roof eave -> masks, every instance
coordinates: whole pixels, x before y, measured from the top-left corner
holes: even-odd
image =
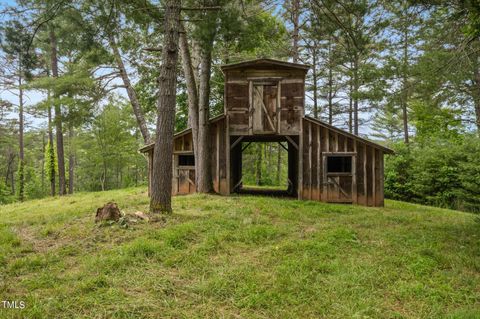
[[[334,130],[351,138],[359,140],[365,143],[382,150],[383,151],[388,154],[394,154],[395,152],[391,149],[387,147],[367,139],[351,133],[343,130],[327,123],[312,117],[308,116],[304,116],[304,118],[315,123],[317,123],[326,127],[330,129]]]

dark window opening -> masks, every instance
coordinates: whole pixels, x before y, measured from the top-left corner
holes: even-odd
[[[195,166],[195,160],[194,155],[179,155],[179,166]]]
[[[327,157],[327,173],[351,173],[352,171],[352,156],[331,156]]]

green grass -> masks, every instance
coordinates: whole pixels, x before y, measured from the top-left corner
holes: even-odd
[[[209,195],[178,196],[174,200],[174,213],[165,223],[136,223],[125,229],[117,225],[99,227],[94,224],[95,209],[113,199],[125,213],[148,209],[148,200],[144,189],[137,188],[31,201],[25,203],[0,206],[0,300],[21,300],[27,302],[24,310],[0,309],[0,317],[5,318],[480,318],[480,225],[471,214],[392,201],[386,201],[386,208],[371,208],[262,197],[240,196],[225,197]]]

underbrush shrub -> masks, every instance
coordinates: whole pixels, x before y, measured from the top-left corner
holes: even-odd
[[[407,146],[402,143],[393,146],[396,154],[387,156],[385,166],[385,194],[387,198],[472,212],[480,214],[480,161],[478,157],[480,153],[480,140],[473,135],[451,140],[438,138],[433,138],[426,143],[413,143]]]

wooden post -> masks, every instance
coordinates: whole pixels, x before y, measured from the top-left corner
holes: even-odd
[[[372,147],[372,191],[373,205],[371,206],[377,206],[376,203],[376,161],[376,149]]]
[[[382,151],[379,151],[380,159],[379,176],[380,204],[379,206],[383,207],[384,205],[384,155]]]
[[[319,126],[317,126],[317,172],[316,170],[317,178],[317,200],[320,201],[321,199],[321,162],[320,158],[321,150],[321,137],[320,132],[322,128]]]
[[[253,82],[251,81],[249,81],[249,110],[248,115],[249,117],[248,134],[251,135],[253,134],[253,117],[252,119],[253,113]]]
[[[300,121],[300,131],[299,138],[298,159],[298,199],[302,199],[303,197],[303,143],[303,118],[301,118]]]
[[[352,193],[352,197],[353,203],[357,204],[358,202],[357,183],[357,171],[356,167],[357,157],[357,142],[354,138],[353,140],[353,145],[355,156],[353,156],[352,160],[352,189],[353,187]]]
[[[230,144],[229,123],[229,117],[230,116],[226,115],[225,122],[226,123],[225,128],[226,144],[225,148],[226,156],[226,177],[227,181],[226,185],[227,185],[226,193],[228,196],[231,192],[231,166],[230,159],[231,153]]]
[[[312,125],[310,121],[308,126],[309,132],[308,152],[308,160],[309,170],[308,168],[309,176],[309,198],[311,201],[312,197],[312,173],[313,175],[312,168]]]
[[[153,173],[153,150],[152,150],[148,152],[148,190],[148,196],[152,195],[151,194],[152,175]]]
[[[281,81],[278,81],[277,94],[277,126],[278,124],[277,130],[278,134],[281,134]]]
[[[364,186],[363,184],[364,188],[365,202],[365,206],[368,206],[368,197],[367,178],[367,147],[369,147],[365,144],[364,144],[363,148],[364,150],[363,154],[364,152],[363,158],[364,156],[363,166],[364,182],[363,180]]]
[[[216,168],[217,188],[217,192],[220,193],[221,193],[220,188],[220,126],[218,121],[216,124]]]

